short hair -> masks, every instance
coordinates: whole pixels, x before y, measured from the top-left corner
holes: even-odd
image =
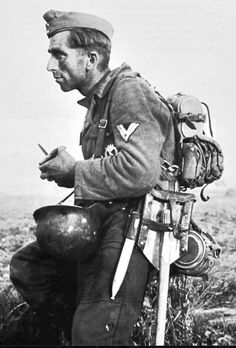
[[[85,28],[74,28],[70,30],[70,35],[68,39],[68,43],[71,48],[82,48],[88,53],[94,50],[102,57],[101,61],[98,65],[98,69],[103,72],[108,66],[110,58],[111,48],[111,42],[106,35],[99,31],[95,29]]]

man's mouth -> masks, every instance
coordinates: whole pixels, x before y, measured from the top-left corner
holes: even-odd
[[[62,79],[62,76],[60,75],[53,75],[54,79],[57,81]]]

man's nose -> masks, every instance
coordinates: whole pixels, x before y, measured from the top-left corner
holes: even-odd
[[[49,72],[53,71],[57,69],[57,62],[55,58],[54,57],[50,57],[50,58],[47,65],[47,69]]]

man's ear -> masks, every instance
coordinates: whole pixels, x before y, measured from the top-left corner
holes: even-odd
[[[98,53],[96,51],[92,51],[88,53],[88,58],[89,58],[87,62],[87,66],[86,66],[88,70],[92,70],[97,67],[99,59]]]

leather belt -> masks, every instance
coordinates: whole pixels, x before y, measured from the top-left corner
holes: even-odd
[[[96,203],[100,203],[101,204],[107,208],[112,207],[117,204],[118,205],[122,205],[127,206],[136,207],[139,202],[141,198],[142,197],[131,197],[127,198],[121,198],[109,200],[77,200],[75,201],[75,205],[78,205],[84,207],[88,207]]]

